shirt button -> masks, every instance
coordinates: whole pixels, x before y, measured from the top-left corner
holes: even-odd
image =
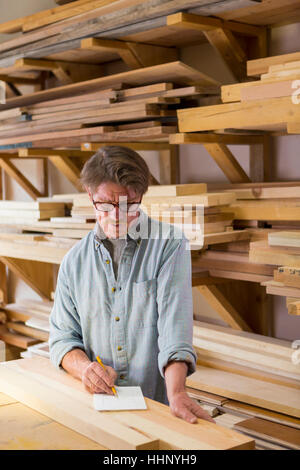
[[[119,322],[118,321],[121,319],[119,317],[115,317],[115,321]]]
[[[117,350],[120,351],[122,350],[122,347],[120,346],[118,346]]]
[[[107,258],[106,263],[106,264],[110,264],[110,262]]]
[[[112,287],[112,292],[115,292],[116,288],[114,287]]]

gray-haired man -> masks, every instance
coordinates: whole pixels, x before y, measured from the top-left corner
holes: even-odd
[[[62,367],[75,377],[82,380],[86,388],[92,393],[112,393],[111,387],[115,384],[122,386],[140,385],[145,396],[170,405],[172,413],[192,423],[197,422],[197,417],[213,421],[210,417],[185,391],[185,378],[195,370],[196,356],[192,346],[192,327],[193,315],[191,277],[191,262],[188,242],[181,231],[173,226],[149,218],[139,207],[142,198],[148,188],[150,173],[145,161],[134,151],[124,147],[102,147],[85,165],[82,172],[82,182],[94,206],[97,223],[95,229],[73,247],[64,258],[59,272],[54,305],[50,319],[50,357],[56,367]],[[106,371],[96,361],[97,354],[102,358]]]

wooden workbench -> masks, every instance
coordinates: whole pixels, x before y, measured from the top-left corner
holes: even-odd
[[[106,448],[78,433],[58,423],[44,415],[24,405],[13,398],[0,392],[0,421],[6,425],[0,427],[0,450],[105,450]]]

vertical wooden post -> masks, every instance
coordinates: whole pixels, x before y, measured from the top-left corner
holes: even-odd
[[[250,178],[253,182],[257,182],[270,181],[271,177],[270,158],[270,153],[271,137],[265,134],[263,144],[254,144],[250,145],[250,155],[249,153],[250,163],[249,165],[250,169]]]
[[[170,145],[168,149],[159,151],[160,167],[160,184],[176,184],[180,182],[179,167],[179,152],[178,145]]]
[[[48,177],[48,160],[47,158],[43,158],[42,160],[41,158],[43,169],[42,167],[42,171],[43,177],[42,175],[43,183],[43,193],[46,198],[49,194]]]
[[[4,263],[0,262],[0,305],[5,305],[8,303],[7,292],[8,294],[7,283],[7,276],[6,267]]]

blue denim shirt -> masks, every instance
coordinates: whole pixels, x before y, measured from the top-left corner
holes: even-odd
[[[101,241],[95,237],[96,230],[92,231],[74,246],[65,256],[60,266],[53,309],[50,318],[50,359],[56,367],[60,367],[64,354],[75,348],[83,349],[93,362],[98,354],[104,363],[114,368],[118,375],[116,385],[123,386],[140,385],[145,396],[163,403],[167,403],[164,375],[164,367],[171,361],[184,361],[189,365],[188,375],[195,371],[196,355],[192,345],[193,304],[192,300],[191,267],[191,259],[188,241],[178,227],[151,219],[141,209],[139,220],[144,230],[128,232],[126,244],[121,255],[117,280],[115,276],[110,253]]]

